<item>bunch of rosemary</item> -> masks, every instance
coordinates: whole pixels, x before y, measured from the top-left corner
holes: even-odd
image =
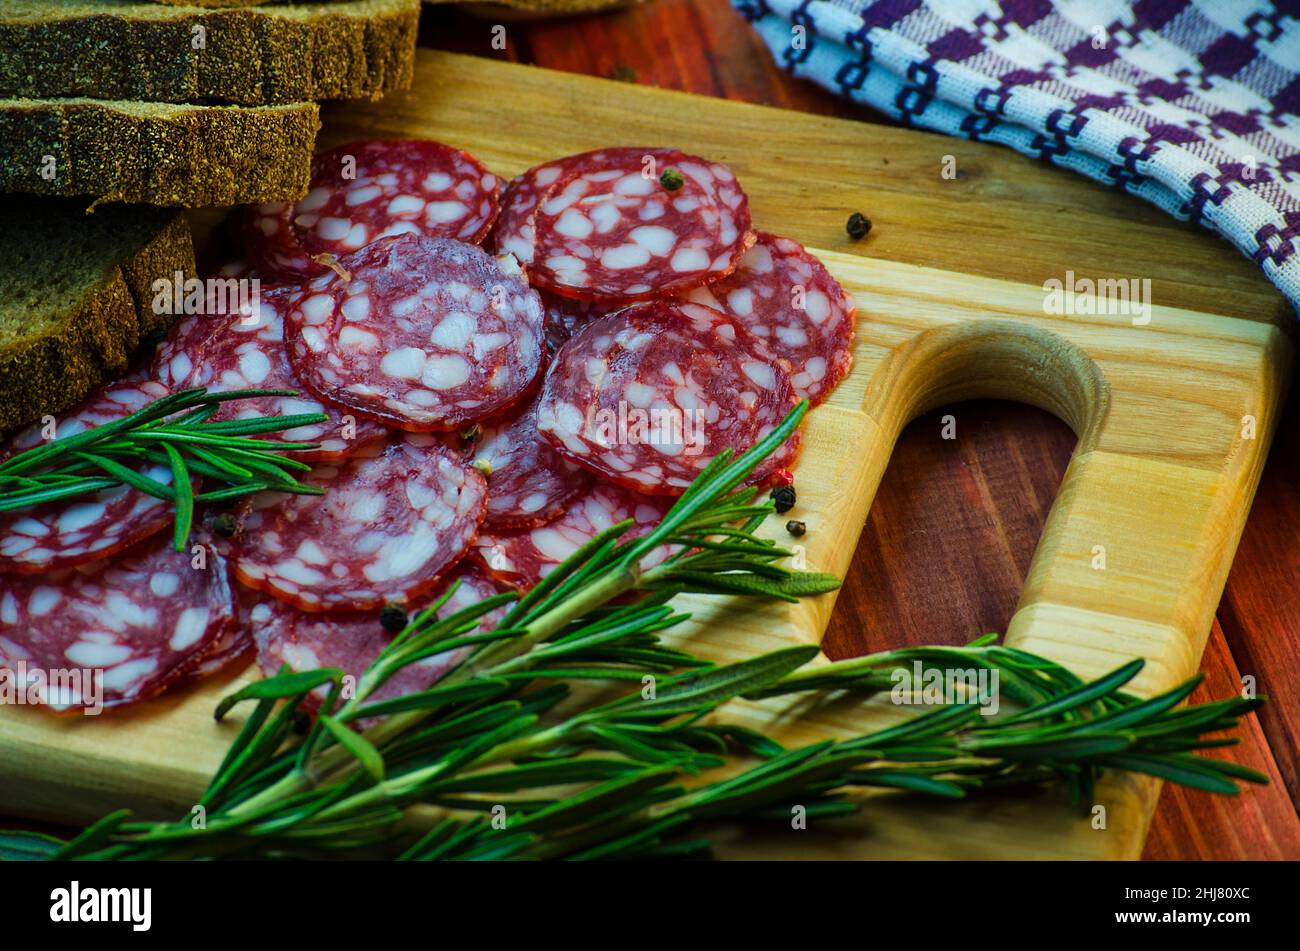
[[[658,633],[686,619],[671,600],[684,592],[793,600],[834,590],[833,576],[787,570],[778,563],[790,554],[754,533],[773,508],[740,485],[757,463],[790,435],[806,409],[805,404],[745,456],[715,458],[653,532],[626,541],[627,522],[600,534],[524,596],[502,595],[441,617],[443,599],[416,614],[345,698],[341,670],[287,671],[249,685],[219,704],[218,720],[243,701],[256,703],[192,815],[176,822],[134,823],[126,811],[111,814],[67,844],[28,837],[12,850],[64,859],[369,856],[410,859],[639,858],[681,856],[708,850],[708,825],[719,820],[788,820],[797,805],[807,817],[832,817],[860,808],[850,794],[867,786],[956,799],[993,787],[1061,781],[1082,807],[1103,769],[1138,771],[1213,792],[1236,793],[1235,779],[1262,783],[1264,776],[1194,752],[1232,741],[1204,736],[1231,727],[1260,701],[1236,698],[1177,710],[1198,680],[1146,701],[1121,691],[1143,665],[1138,660],[1090,683],[1048,660],[983,639],[966,647],[904,649],[802,670],[818,650],[798,646],[722,667],[663,644]],[[954,701],[894,726],[854,738],[790,749],[729,719],[724,706],[733,699],[833,691],[872,693],[891,687],[894,670],[916,663],[927,669],[976,666],[998,671],[1010,711],[990,720],[973,703]],[[453,650],[463,656],[450,673],[428,690],[381,702],[367,699],[399,669],[424,657]],[[313,723],[300,712],[304,699],[320,687],[329,693]],[[590,682],[626,691],[612,699],[570,689]],[[675,547],[670,559],[643,571],[644,557],[663,544]],[[508,604],[504,617],[486,630],[483,618]]]
[[[14,455],[0,463],[0,513],[126,485],[175,505],[173,538],[176,551],[183,551],[192,527],[195,504],[224,501],[267,490],[320,495],[321,489],[298,481],[294,474],[310,471],[310,465],[280,453],[317,449],[314,443],[273,441],[251,437],[327,421],[325,414],[302,414],[209,422],[225,401],[269,396],[294,396],[294,391],[248,389],[209,394],[204,388],[192,388],[166,396],[119,420],[56,439]],[[172,473],[172,484],[165,484],[141,472],[145,463],[166,465]],[[193,491],[198,477],[218,486],[198,495]]]

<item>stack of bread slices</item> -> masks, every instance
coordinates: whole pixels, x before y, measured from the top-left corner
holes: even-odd
[[[420,0],[338,0],[307,3],[243,0],[0,0],[0,193],[0,243],[0,432],[29,418],[34,404],[49,412],[73,404],[98,382],[122,370],[139,339],[161,323],[144,292],[157,277],[194,273],[193,243],[181,209],[293,200],[305,195],[319,118],[317,100],[375,99],[411,84]]]

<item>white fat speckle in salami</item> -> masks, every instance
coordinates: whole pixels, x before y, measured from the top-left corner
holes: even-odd
[[[198,667],[203,657],[236,626],[236,612],[225,559],[210,546],[204,568],[193,568],[190,551],[174,552],[170,537],[160,537],[122,556],[39,577],[7,576],[0,606],[0,666],[11,667],[24,660],[31,678],[43,672],[71,670],[78,678],[59,684],[51,682],[31,684],[40,702],[59,709],[95,706],[96,698],[92,678],[98,678],[104,706],[109,707],[148,698]],[[192,544],[207,544],[207,536],[196,531]]]
[[[539,297],[519,276],[477,247],[453,240],[405,235],[379,241],[340,261],[350,280],[332,272],[310,282],[285,319],[292,368],[305,385],[324,401],[409,431],[451,430],[495,414],[516,402],[540,374],[545,310]],[[351,321],[347,309],[359,283],[369,303],[363,320]]]
[[[115,486],[92,495],[43,504],[32,509],[0,513],[0,570],[34,574],[78,565],[106,557],[170,524],[172,507],[167,502],[124,486]],[[128,378],[98,390],[75,409],[56,420],[55,437],[63,438],[122,418],[169,394],[167,387],[153,381]],[[36,425],[13,436],[0,451],[0,459],[42,444],[41,426]],[[168,486],[172,480],[170,469],[164,465],[149,465],[138,471]]]
[[[511,532],[483,533],[475,544],[474,557],[491,575],[506,584],[525,589],[530,588],[597,534],[629,518],[635,523],[624,536],[624,540],[634,539],[658,524],[671,506],[672,499],[642,495],[619,486],[601,482],[568,505],[563,514],[543,526]],[[641,562],[642,569],[647,569],[663,561],[671,552],[671,548],[664,546],[649,553]]]
[[[764,346],[717,310],[689,302],[657,301],[633,306],[589,322],[557,352],[537,407],[537,430],[559,452],[584,467],[632,489],[652,494],[679,495],[717,453],[727,448],[737,453],[748,449],[780,423],[796,403],[786,371],[771,362]],[[762,483],[791,462],[798,448],[798,435],[761,463],[751,480]]]
[[[686,295],[689,300],[721,310],[764,343],[777,362],[788,372],[797,395],[815,405],[823,401],[851,368],[856,312],[854,302],[816,257],[794,240],[759,232],[755,245],[743,255],[735,271],[706,287],[699,288]]]
[[[319,461],[345,458],[382,437],[387,430],[375,421],[345,417],[345,411],[323,403],[306,392],[291,368],[284,338],[284,315],[296,294],[282,287],[262,291],[257,307],[244,314],[229,316],[194,315],[178,322],[162,352],[155,356],[154,373],[160,379],[169,380],[174,390],[202,386],[213,392],[252,388],[295,390],[299,396],[265,397],[221,404],[212,421],[236,420],[264,416],[326,413],[327,421],[301,426],[280,432],[275,438],[287,441],[320,443],[320,449],[294,453],[302,461]],[[180,354],[191,369],[182,377],[173,372]]]
[[[310,193],[299,202],[266,204],[249,208],[243,231],[248,255],[261,269],[287,277],[310,277],[326,272],[321,255],[343,256],[386,236],[411,233],[478,243],[488,234],[500,210],[500,181],[470,154],[430,140],[373,140],[345,144],[314,157]]]
[[[467,551],[483,518],[487,492],[483,477],[431,435],[409,435],[334,467],[317,467],[303,480],[325,490],[324,496],[258,494],[234,544],[232,563],[237,577],[246,584],[308,611],[366,610],[390,601],[405,603],[429,588]]]

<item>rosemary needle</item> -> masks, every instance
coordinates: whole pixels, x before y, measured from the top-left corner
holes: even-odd
[[[658,634],[687,618],[671,602],[685,591],[752,598],[798,599],[834,590],[835,577],[784,568],[785,551],[755,534],[774,505],[754,505],[754,489],[739,487],[756,464],[792,433],[806,407],[804,403],[764,441],[742,457],[718,456],[647,536],[625,541],[631,523],[613,526],[584,546],[524,596],[500,595],[447,615],[437,613],[452,593],[414,615],[342,700],[343,670],[288,671],[250,684],[219,703],[218,720],[242,702],[254,704],[200,802],[207,822],[134,822],[127,811],[112,813],[67,843],[23,839],[20,850],[29,856],[71,859],[390,857],[408,860],[670,858],[702,853],[715,821],[788,821],[794,807],[818,823],[870,805],[856,790],[887,789],[951,801],[1006,786],[1058,783],[1083,810],[1105,770],[1140,772],[1216,793],[1235,794],[1237,781],[1264,782],[1266,777],[1229,762],[1194,755],[1225,742],[1207,735],[1231,728],[1262,701],[1240,697],[1180,709],[1196,680],[1145,701],[1123,691],[1143,666],[1137,659],[1090,683],[1050,660],[982,638],[965,647],[908,648],[804,669],[819,650],[800,645],[720,667],[660,641]],[[794,698],[825,692],[879,693],[919,666],[923,672],[974,669],[998,673],[1008,710],[990,718],[966,698],[950,698],[901,723],[847,739],[825,740],[792,750],[728,717],[728,704],[739,698]],[[369,699],[393,674],[426,656],[465,647],[450,673],[426,690],[383,701]],[[304,738],[293,727],[308,696],[323,685],[329,690],[320,716]],[[588,693],[576,704],[569,688],[591,681],[612,685],[616,699]],[[676,546],[675,554],[649,571],[639,568],[644,554],[663,543]],[[435,805],[443,817],[422,833],[408,809]],[[501,622],[480,630],[484,615],[511,603]]]
[[[327,421],[326,414],[301,414],[209,422],[223,402],[261,397],[297,395],[293,390],[243,390],[212,393],[197,387],[163,397],[118,420],[46,442],[0,462],[0,512],[21,510],[40,504],[127,486],[175,505],[173,540],[176,551],[183,551],[192,530],[195,504],[237,498],[263,490],[320,495],[321,489],[299,481],[294,473],[310,472],[310,465],[283,454],[316,449],[318,444],[249,438]],[[146,463],[166,465],[172,477],[170,486],[141,472]],[[197,495],[194,487],[201,478],[214,486]]]

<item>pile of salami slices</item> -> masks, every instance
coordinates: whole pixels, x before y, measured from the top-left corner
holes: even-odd
[[[256,306],[182,319],[146,366],[95,395],[59,422],[60,436],[118,418],[169,392],[190,387],[291,389],[300,395],[227,403],[217,418],[322,412],[328,421],[284,433],[284,438],[318,443],[308,481],[325,490],[318,496],[265,493],[228,508],[207,510],[188,553],[171,549],[168,506],[128,488],[0,517],[0,662],[40,671],[72,667],[100,670],[104,706],[132,703],[256,652],[264,671],[332,665],[360,674],[412,611],[459,581],[458,602],[533,584],[596,533],[626,518],[651,527],[716,452],[748,449],[803,400],[821,403],[850,369],[854,304],[818,260],[795,241],[753,230],[746,194],[727,167],[671,148],[610,148],[536,165],[507,184],[465,152],[432,141],[367,141],[320,154],[306,198],[237,212],[243,260],[221,269],[221,277],[260,280]],[[385,686],[386,695],[425,687],[446,669],[447,658],[432,658]],[[799,445],[795,437],[753,475],[760,485],[786,481]],[[65,687],[41,698],[55,708],[86,706],[91,699]],[[16,452],[41,438],[33,432],[16,435],[4,452]]]

